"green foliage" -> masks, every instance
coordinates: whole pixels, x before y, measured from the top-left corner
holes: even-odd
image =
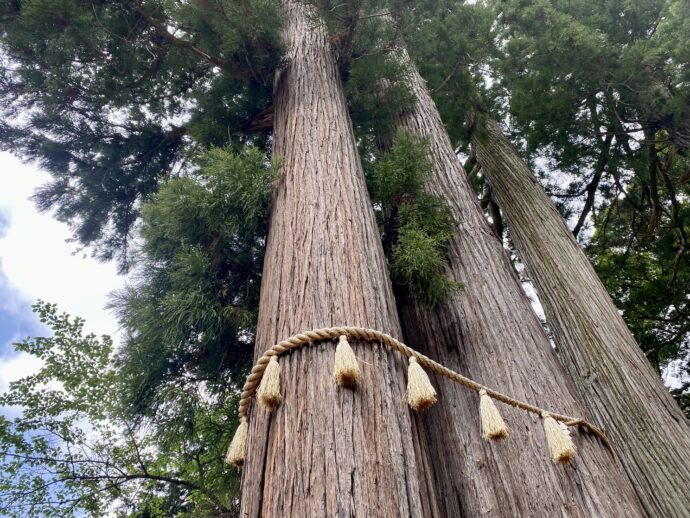
[[[453,0],[435,0],[422,3],[409,10],[402,19],[403,27],[407,27],[405,38],[407,47],[421,74],[427,82],[430,91],[442,117],[452,141],[467,145],[467,135],[465,119],[467,113],[478,101],[486,102],[482,95],[496,77],[490,66],[497,55],[500,42],[496,41],[494,32],[495,16],[485,1],[468,2]]]
[[[433,165],[428,156],[428,142],[417,138],[404,131],[400,131],[395,136],[392,147],[387,152],[381,153],[377,159],[369,169],[368,182],[369,187],[375,200],[381,202],[385,211],[389,213],[407,198],[417,196],[422,192],[425,179],[431,173]]]
[[[136,414],[152,415],[157,413],[166,393],[191,377],[206,379],[209,389],[224,391],[228,374],[237,378],[245,373],[251,361],[272,182],[277,168],[270,165],[264,153],[255,148],[247,148],[238,154],[226,149],[214,148],[201,157],[199,170],[192,175],[171,180],[162,186],[153,200],[143,207],[142,238],[132,283],[112,296],[111,307],[115,308],[127,336],[118,354],[118,364],[127,381],[124,393],[126,405]]]
[[[543,164],[542,178],[566,217],[580,217],[585,224],[582,234],[586,250],[632,331],[652,363],[660,369],[674,361],[683,362],[685,377],[689,371],[687,294],[690,287],[687,234],[690,229],[687,176],[690,147],[690,84],[687,80],[690,55],[683,29],[687,27],[688,2],[672,0],[618,1],[591,2],[575,1],[517,0],[493,3],[500,20],[496,33],[504,41],[502,57],[496,62],[501,88],[495,88],[496,105],[508,106],[512,128],[525,147],[528,157]],[[584,199],[592,205],[589,213],[580,214]]]
[[[401,130],[394,138],[392,147],[387,152],[379,154],[377,158],[367,169],[368,186],[380,223],[385,251],[389,260],[391,276],[394,284],[410,293],[419,302],[426,307],[432,308],[446,299],[462,286],[445,275],[446,253],[456,225],[448,207],[442,199],[424,193],[424,181],[432,170],[432,164],[428,156],[428,143]]]
[[[344,87],[354,128],[357,135],[372,141],[390,143],[394,135],[396,124],[401,110],[414,105],[414,99],[406,84],[406,71],[391,54],[374,53],[355,56]]]
[[[234,511],[239,479],[237,472],[223,465],[223,455],[237,422],[227,417],[237,401],[237,391],[209,395],[202,383],[187,383],[166,394],[165,410],[135,430],[121,406],[120,391],[124,382],[109,361],[112,350],[111,338],[84,334],[84,321],[58,312],[56,305],[39,302],[34,307],[42,322],[50,327],[53,336],[29,338],[15,345],[18,352],[29,355],[42,363],[37,373],[11,383],[8,391],[0,396],[0,406],[17,408],[21,415],[12,419],[0,417],[0,515],[9,517],[40,516],[52,517],[91,516],[199,516]]]
[[[453,293],[463,286],[453,281],[445,274],[446,260],[445,255],[453,234],[454,222],[447,207],[436,198],[421,194],[415,202],[406,202],[401,205],[398,217],[398,235],[392,251],[391,273],[393,280],[407,287],[410,291],[423,306],[431,308],[444,301]]]
[[[623,314],[629,327],[652,363],[659,369],[678,359],[682,359],[686,369],[690,346],[687,339],[690,328],[688,292],[690,285],[690,270],[687,264],[685,243],[690,226],[689,186],[680,180],[680,176],[687,173],[690,160],[676,157],[669,172],[660,171],[669,176],[669,183],[658,191],[663,200],[669,185],[676,185],[679,191],[673,190],[676,204],[665,202],[652,235],[647,238],[651,208],[640,207],[644,191],[639,178],[634,178],[628,183],[625,197],[617,192],[611,193],[605,203],[605,210],[600,210],[595,219],[595,233],[587,249],[588,254],[593,258],[595,267]]]
[[[33,0],[29,2],[4,2],[0,10],[0,108],[0,148],[11,150],[27,160],[35,161],[52,175],[52,181],[40,189],[35,198],[40,210],[54,210],[57,218],[72,225],[77,243],[92,246],[96,255],[105,260],[118,257],[124,270],[129,266],[128,245],[141,203],[154,193],[160,180],[179,174],[192,148],[241,143],[249,141],[266,142],[247,131],[253,117],[269,105],[274,71],[280,59],[278,4],[264,0],[212,0],[192,3],[161,0]]]

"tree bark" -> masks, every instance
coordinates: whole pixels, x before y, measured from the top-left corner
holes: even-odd
[[[257,357],[276,342],[299,331],[334,325],[357,325],[376,329],[400,337],[401,332],[376,222],[367,191],[335,61],[324,28],[302,3],[285,0],[287,63],[276,78],[274,142],[274,155],[282,159],[282,176],[275,188],[262,282],[255,352]],[[385,346],[352,342],[363,376],[356,390],[337,388],[333,379],[334,343],[303,347],[280,358],[283,403],[270,415],[258,406],[252,407],[247,457],[243,471],[241,517],[402,516],[438,516],[426,452],[418,423],[405,404],[406,362]]]
[[[444,364],[498,390],[553,411],[586,417],[583,407],[577,400],[575,388],[558,362],[540,323],[522,289],[506,254],[482,213],[424,82],[410,64],[409,81],[417,100],[415,108],[401,115],[400,124],[409,131],[430,139],[430,152],[435,168],[426,185],[429,192],[446,200],[459,224],[449,249],[447,274],[454,280],[464,282],[466,289],[433,311],[426,311],[409,299],[402,301],[402,320],[408,345],[423,351]],[[424,422],[429,439],[441,514],[445,516],[579,516],[638,516],[640,512],[629,484],[602,445],[596,440],[576,430],[571,430],[580,451],[572,467],[555,466],[549,458],[542,423],[538,417],[503,405],[498,405],[512,431],[509,439],[489,444],[481,438],[477,395],[442,378],[435,378],[440,402],[425,415]],[[400,51],[401,61],[409,64],[407,53]]]
[[[576,385],[582,400],[613,442],[621,464],[632,483],[638,498],[649,516],[690,516],[690,470],[687,463],[690,452],[690,425],[641,351],[591,265],[551,201],[494,120],[482,118],[486,122],[472,132],[472,141],[480,164],[506,217],[517,251],[527,267],[545,312],[547,321],[554,335],[557,354]]]

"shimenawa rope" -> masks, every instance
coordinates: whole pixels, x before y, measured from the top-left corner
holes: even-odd
[[[601,430],[586,420],[552,412],[506,395],[474,381],[444,366],[385,333],[367,328],[346,326],[318,329],[296,334],[274,345],[259,358],[247,378],[240,397],[239,414],[241,423],[228,451],[226,461],[239,466],[243,463],[248,429],[247,416],[251,400],[260,382],[259,401],[270,410],[279,404],[279,369],[276,363],[277,357],[293,349],[325,340],[339,340],[336,362],[335,379],[338,384],[353,386],[359,379],[359,368],[345,337],[385,344],[408,358],[411,364],[408,373],[408,401],[415,410],[423,410],[435,402],[436,394],[421,366],[425,367],[480,394],[480,407],[485,439],[501,439],[507,437],[508,431],[492,399],[535,414],[543,419],[546,437],[553,460],[558,463],[567,463],[571,461],[576,451],[567,427],[581,426],[597,436],[614,457],[612,445]],[[271,365],[266,379],[262,380],[269,364]]]

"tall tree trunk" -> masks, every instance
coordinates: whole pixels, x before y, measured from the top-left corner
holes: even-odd
[[[584,416],[584,409],[577,401],[575,388],[558,362],[540,323],[522,289],[506,254],[482,213],[423,80],[410,64],[409,82],[417,101],[414,109],[401,115],[400,124],[409,131],[430,139],[430,155],[436,167],[426,185],[429,192],[442,197],[448,202],[459,225],[450,247],[447,272],[452,279],[466,283],[466,289],[433,311],[424,310],[409,299],[402,302],[403,325],[408,344],[425,352],[446,365],[498,390],[556,412]],[[500,404],[500,409],[511,429],[511,437],[502,442],[488,443],[481,439],[477,395],[438,377],[439,403],[425,414],[424,423],[429,439],[441,513],[445,516],[579,516],[638,516],[640,512],[629,484],[605,449],[597,440],[572,430],[580,452],[572,467],[554,466],[548,455],[542,423],[536,416]],[[407,54],[403,51],[400,59],[409,64]]]
[[[366,326],[400,337],[400,328],[385,261],[333,55],[324,29],[302,3],[286,1],[284,38],[288,49],[287,64],[276,79],[275,104],[274,155],[282,159],[282,176],[275,190],[261,291],[256,347],[257,356],[276,342],[299,331],[334,325]],[[241,513],[242,517],[375,516],[437,516],[425,450],[416,420],[405,404],[406,362],[383,346],[352,343],[362,368],[362,380],[355,390],[336,388],[333,379],[334,345],[329,343],[298,349],[280,358],[283,402],[272,415],[256,406],[252,409],[247,457],[243,472]]]
[[[649,516],[690,516],[690,470],[687,465],[690,454],[690,425],[639,348],[594,270],[551,201],[494,120],[481,116],[482,125],[472,132],[472,142],[480,164],[506,217],[518,253],[528,269],[555,338],[557,354],[576,385],[582,400],[612,440],[622,465]]]

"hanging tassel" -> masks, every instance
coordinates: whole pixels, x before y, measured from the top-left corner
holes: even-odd
[[[509,430],[492,399],[483,388],[479,393],[480,395],[480,413],[483,438],[487,440],[500,440],[508,437]]]
[[[257,396],[260,404],[269,411],[272,410],[279,405],[281,401],[280,388],[280,367],[277,361],[277,356],[273,355],[266,368],[257,392]]]
[[[344,334],[339,337],[339,342],[336,348],[334,367],[334,377],[337,385],[352,387],[356,385],[359,380],[360,374],[360,369],[355,355]]]
[[[239,425],[228,449],[225,459],[226,463],[240,467],[244,464],[246,445],[248,433],[248,423],[246,417],[242,417]]]
[[[547,413],[545,411],[542,415],[546,438],[551,456],[554,463],[561,464],[569,464],[576,455],[576,448],[570,436],[570,432],[567,428],[563,429],[562,425]]]
[[[423,411],[437,402],[436,392],[431,383],[427,374],[419,364],[414,356],[409,357],[407,394],[407,400],[410,407],[417,411]]]

